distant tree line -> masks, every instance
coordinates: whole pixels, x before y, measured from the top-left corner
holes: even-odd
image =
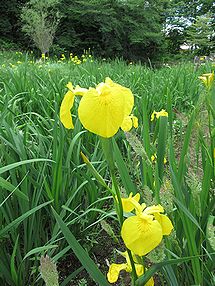
[[[180,45],[185,42],[195,48],[196,48],[198,53],[209,53],[214,50],[215,34],[215,2],[210,0],[193,0],[191,1],[167,0],[54,0],[12,0],[8,1],[1,1],[0,6],[0,46],[3,48],[17,46],[23,49],[31,49],[35,47],[39,48],[42,52],[61,51],[77,53],[81,53],[85,50],[90,49],[98,56],[105,57],[122,57],[130,60],[137,59],[144,60],[148,58],[152,59],[157,58],[165,54],[175,54],[179,52]]]

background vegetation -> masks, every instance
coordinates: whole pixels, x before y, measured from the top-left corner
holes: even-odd
[[[97,56],[113,58],[117,56],[130,60],[134,60],[161,59],[161,57],[174,55],[180,51],[180,45],[185,42],[200,47],[196,52],[200,54],[208,54],[214,50],[215,12],[215,8],[214,1],[210,0],[194,1],[185,1],[151,0],[147,1],[137,0],[76,0],[72,1],[66,0],[56,1],[50,0],[46,3],[52,3],[47,9],[47,15],[46,20],[50,23],[53,13],[53,3],[55,15],[60,15],[60,21],[57,28],[52,49],[55,53],[66,52],[71,52],[80,54],[85,50],[91,49]],[[26,32],[26,7],[32,6],[37,14],[41,11],[38,5],[42,1],[11,0],[13,1],[1,1],[0,8],[2,12],[2,16],[0,22],[0,39],[2,48],[8,49],[9,48],[17,47],[27,50],[35,48],[34,44],[35,40],[30,37],[23,32],[23,24]],[[31,14],[30,19],[32,26],[35,19],[35,14],[33,22]],[[41,27],[45,33],[45,26]],[[24,13],[24,20],[21,13]]]
[[[205,87],[197,77],[204,73],[214,72],[214,61],[199,60],[195,65],[191,62],[174,64],[177,56],[185,60],[187,53],[180,50],[180,45],[186,43],[195,48],[188,53],[193,62],[194,55],[208,55],[214,53],[215,31],[215,6],[212,0],[179,1],[157,0],[73,0],[13,0],[0,2],[0,170],[0,286],[44,285],[39,266],[49,260],[40,256],[48,254],[57,266],[60,286],[108,285],[105,276],[108,270],[108,264],[119,260],[115,248],[122,250],[123,246],[120,237],[113,201],[105,185],[112,187],[110,175],[98,137],[83,129],[77,115],[78,98],[73,107],[74,130],[66,130],[59,120],[59,110],[68,82],[88,88],[93,87],[109,76],[114,81],[131,89],[135,97],[134,114],[139,119],[139,127],[130,133],[118,132],[113,140],[116,177],[122,197],[138,191],[148,205],[161,203],[174,224],[174,231],[162,244],[146,257],[145,263],[149,270],[139,281],[137,285],[141,285],[153,274],[156,285],[213,285],[215,280],[213,273],[214,251],[214,200],[215,92],[214,82],[210,89]],[[154,110],[159,111],[163,108],[167,110],[169,116],[151,122],[151,115]],[[80,155],[81,150],[89,159],[92,164],[87,168]],[[129,285],[129,277],[125,275],[118,285]],[[159,63],[159,68],[155,70],[153,62]],[[167,65],[166,60],[172,61]]]

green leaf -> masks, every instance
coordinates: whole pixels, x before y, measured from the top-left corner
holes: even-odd
[[[34,254],[44,252],[42,251],[46,251],[50,249],[56,248],[59,246],[57,245],[48,245],[46,246],[38,247],[31,250],[27,253],[23,259],[24,260],[28,257]]]
[[[12,169],[22,165],[31,163],[36,162],[54,162],[53,160],[47,159],[29,159],[31,160],[26,160],[10,164],[4,167],[1,167],[0,170],[0,174],[1,174]]]
[[[129,195],[131,191],[134,195],[135,194],[137,193],[137,189],[133,182],[132,181],[128,171],[128,169],[124,161],[121,153],[119,149],[115,140],[113,138],[113,146],[114,158],[117,165],[118,169],[120,173],[120,178],[121,176],[122,181],[127,193],[127,195]]]
[[[168,265],[172,265],[182,263],[193,259],[197,257],[191,256],[189,257],[180,258],[176,259],[172,259],[158,263],[150,267],[145,273],[145,274],[137,279],[135,284],[136,286],[140,286],[145,285],[150,278],[158,271],[163,267]]]
[[[13,193],[19,197],[26,201],[29,201],[29,198],[22,192],[16,187],[12,184],[6,180],[4,178],[0,177],[0,187],[1,187],[6,190],[10,192],[11,193]]]
[[[0,237],[3,237],[7,232],[16,227],[24,220],[28,217],[33,214],[40,209],[46,206],[52,202],[53,201],[49,201],[47,202],[46,202],[28,211],[13,221],[4,228],[0,230]]]
[[[79,243],[66,225],[61,218],[54,209],[52,209],[56,220],[59,225],[62,232],[65,238],[69,244],[71,248],[77,257],[89,274],[93,280],[101,286],[110,286],[105,277],[98,268],[94,262],[89,256],[88,254]]]

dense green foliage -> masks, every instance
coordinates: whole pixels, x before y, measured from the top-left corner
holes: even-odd
[[[96,55],[113,58],[117,56],[130,60],[136,59],[138,60],[157,59],[166,54],[173,54],[178,53],[181,44],[189,41],[200,48],[199,53],[205,52],[209,54],[214,48],[211,44],[214,39],[214,21],[215,7],[212,1],[180,1],[176,0],[172,1],[164,0],[160,1],[156,0],[145,1],[141,0],[136,1],[132,0],[76,0],[72,1],[66,0],[61,0],[57,10],[59,11],[61,18],[54,40],[54,44],[52,48],[52,52],[59,53],[63,50],[69,52],[81,53],[85,50],[91,49]],[[29,2],[25,0],[14,0],[12,1],[1,1],[0,8],[3,12],[0,21],[0,30],[2,47],[7,49],[16,45],[25,49],[34,48],[34,40],[22,33],[21,13],[23,6]],[[199,27],[195,30],[196,21],[201,24],[201,17],[210,12],[211,20],[207,30],[203,27],[201,34],[201,39],[207,39],[208,32],[210,37],[206,44],[195,40],[199,31]],[[52,21],[52,16],[46,17],[48,22]],[[34,21],[29,16],[29,21],[33,26]],[[35,13],[38,14],[39,9],[35,9]],[[31,3],[40,2],[38,0]]]
[[[67,131],[59,120],[59,108],[66,90],[65,86],[69,80],[84,87],[94,86],[108,76],[118,83],[130,88],[135,96],[134,114],[139,118],[139,126],[137,130],[126,135],[121,131],[114,137],[122,153],[114,146],[114,156],[118,168],[117,176],[122,194],[139,191],[147,204],[161,203],[173,221],[174,231],[170,237],[166,239],[166,247],[162,245],[148,257],[149,265],[153,265],[148,274],[157,272],[158,285],[213,285],[213,262],[214,232],[212,211],[214,204],[214,160],[213,156],[214,140],[214,94],[208,95],[197,76],[211,71],[211,66],[203,65],[196,71],[193,64],[183,64],[176,66],[166,66],[157,70],[150,69],[140,65],[128,65],[123,61],[100,61],[89,58],[80,64],[70,61],[45,60],[34,62],[34,54],[7,53],[1,53],[0,74],[0,185],[1,189],[0,196],[0,284],[13,286],[34,285],[43,285],[39,275],[39,258],[47,252],[57,263],[60,274],[66,272],[62,279],[71,274],[70,280],[74,279],[73,285],[78,285],[77,273],[81,271],[74,257],[69,256],[72,250],[93,278],[104,281],[104,277],[100,273],[86,253],[95,245],[105,250],[99,264],[103,273],[107,272],[106,259],[112,260],[109,242],[112,238],[104,235],[101,231],[100,220],[109,219],[113,225],[113,231],[117,236],[117,229],[112,221],[116,219],[109,193],[94,175],[96,170],[104,179],[105,183],[111,186],[110,178],[99,140],[97,136],[83,129],[77,115],[78,98],[73,109],[75,128]],[[168,111],[170,117],[151,122],[150,117],[153,110],[161,110],[163,107]],[[87,155],[94,167],[94,173],[84,165],[80,155],[80,151]],[[158,154],[157,162],[150,163],[151,154]],[[159,158],[161,152],[167,159],[166,166]],[[118,243],[116,248],[121,249],[123,243]],[[94,260],[98,257],[98,253],[91,256]],[[67,269],[68,263],[74,267]],[[106,241],[101,243],[102,238]]]

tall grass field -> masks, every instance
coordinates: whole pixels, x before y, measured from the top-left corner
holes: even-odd
[[[139,63],[131,63],[121,60],[95,59],[88,53],[79,58],[73,55],[69,55],[53,58],[35,58],[34,53],[8,52],[0,52],[0,286],[54,285],[75,285],[133,285],[210,286],[215,284],[214,267],[215,235],[214,216],[215,164],[215,83],[213,79],[214,63],[205,63],[198,67],[191,63],[180,63],[173,65],[164,65],[158,68],[148,67]],[[105,81],[108,76],[113,82],[130,89],[134,97],[133,115],[138,118],[138,125],[125,132],[121,129],[112,137],[104,139],[84,128],[79,119],[78,107],[83,98],[77,96],[71,111],[74,129],[64,128],[59,116],[62,101],[68,90],[68,81],[87,89]],[[124,211],[124,199],[136,195],[140,196],[139,202],[151,206],[162,206],[173,227],[170,233],[150,251],[143,255],[134,255],[125,242],[122,229],[125,221],[137,215],[134,210]],[[111,272],[111,264],[123,264],[120,273]],[[127,250],[128,255],[127,260],[120,253]],[[156,232],[146,240],[156,239]],[[163,109],[166,113],[160,114],[153,111],[159,112]],[[138,267],[142,267],[142,273],[138,273]],[[143,240],[142,245],[148,242]]]

